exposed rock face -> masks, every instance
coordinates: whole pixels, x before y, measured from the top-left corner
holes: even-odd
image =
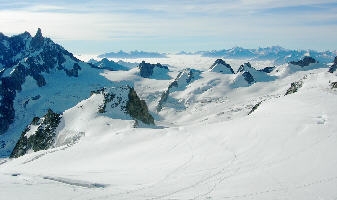
[[[255,83],[255,79],[254,78],[251,74],[250,72],[246,71],[242,73],[242,75],[244,78],[248,83],[248,84],[252,84]]]
[[[254,105],[250,112],[247,114],[250,115],[252,113],[261,105],[262,101]]]
[[[21,156],[25,154],[29,151],[35,151],[45,150],[49,148],[54,144],[56,133],[56,129],[60,123],[61,115],[56,113],[49,109],[46,115],[40,119],[41,118],[35,117],[30,125],[26,127],[21,136],[10,156],[12,158],[16,158]]]
[[[307,56],[305,56],[302,60],[296,61],[291,61],[290,64],[297,65],[302,67],[309,66],[309,64],[313,63],[317,63],[317,62],[314,58]]]
[[[135,120],[139,120],[146,124],[154,124],[154,119],[150,113],[149,114],[148,108],[144,100],[141,100],[136,93],[134,89],[128,86],[121,86],[123,87],[111,88],[105,88],[92,92],[92,94],[100,94],[104,96],[103,103],[99,108],[97,112],[107,114],[108,116],[112,116],[112,114],[115,118],[118,114],[124,114],[131,116]],[[124,118],[121,115],[120,118]]]
[[[151,114],[149,113],[148,108],[144,100],[140,100],[135,91],[133,88],[130,88],[130,91],[128,95],[129,100],[128,101],[126,105],[126,111],[129,115],[135,119],[139,120],[146,124],[154,124],[154,120]]]
[[[258,70],[258,71],[267,73],[271,73],[276,67],[274,66],[272,67],[266,67],[262,69]]]
[[[7,37],[1,34],[0,51],[0,64],[4,67],[4,71],[2,71],[1,79],[0,92],[1,97],[0,104],[0,134],[3,134],[8,128],[11,123],[13,123],[15,112],[13,104],[17,91],[20,91],[23,83],[24,83],[27,76],[31,76],[36,80],[36,84],[40,87],[46,86],[46,81],[42,74],[43,73],[48,73],[53,69],[61,70],[65,72],[66,75],[76,77],[81,69],[78,63],[80,61],[62,47],[56,44],[51,39],[42,37],[41,29],[38,29],[36,35],[32,38],[28,32],[15,36]],[[71,69],[65,64],[67,60],[71,60],[74,63]]]
[[[145,78],[148,78],[152,76],[155,68],[163,69],[168,71],[168,67],[166,66],[161,65],[160,63],[154,64],[147,63],[144,61],[141,62],[143,63],[140,63],[138,67],[140,70],[140,75]]]
[[[248,62],[249,63],[245,63],[238,68],[237,73],[238,74],[242,73],[240,74],[243,76],[244,80],[248,82],[248,84],[252,84],[256,82],[253,76],[250,72],[251,71],[257,71],[256,69],[252,67],[250,63]]]
[[[161,97],[157,106],[157,112],[160,112],[167,101],[170,93],[171,93],[177,90],[182,90],[186,88],[186,86],[195,80],[199,78],[199,76],[201,73],[201,71],[193,69],[188,68],[183,70],[177,75],[177,76],[174,81],[170,83],[167,90],[163,92]]]
[[[108,60],[107,58],[103,58],[101,61],[97,61],[93,59],[89,60],[89,64],[90,63],[94,65],[98,68],[100,69],[104,69],[112,71],[119,71],[119,70],[123,71],[127,71],[129,69],[113,61]]]
[[[41,29],[39,27],[38,30],[35,36],[32,38],[31,43],[31,47],[36,50],[40,49],[43,45],[44,43],[44,39],[42,35]]]
[[[337,88],[337,82],[332,82],[330,85],[332,89],[335,88]]]
[[[217,59],[214,63],[210,68],[209,71],[220,73],[229,74],[234,74],[234,71],[230,65],[225,62],[225,61],[221,59]]]
[[[334,73],[337,69],[337,57],[335,57],[333,65],[330,67],[328,71],[331,73]]]
[[[303,81],[301,80],[296,82],[291,83],[291,84],[290,88],[286,91],[285,95],[287,95],[292,94],[297,92],[299,88],[301,88],[303,85]]]

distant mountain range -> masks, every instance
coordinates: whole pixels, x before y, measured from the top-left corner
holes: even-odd
[[[122,51],[116,52],[111,52],[99,55],[98,57],[101,58],[132,58],[130,59],[135,58],[164,58],[168,56],[164,53],[150,52],[141,51],[137,51],[125,52],[121,50]]]
[[[334,59],[337,55],[337,51],[327,51],[305,50],[296,50],[286,49],[282,47],[278,46],[273,46],[269,47],[253,49],[248,49],[240,47],[235,47],[228,49],[205,51],[188,52],[182,51],[175,55],[200,55],[204,57],[212,57],[230,59],[246,59],[260,61],[269,60],[273,60],[276,65],[287,63],[300,60],[307,56],[311,57],[322,63],[332,63]],[[116,52],[112,52],[99,55],[98,57],[103,58],[166,58],[168,54],[166,53],[138,51],[125,52],[121,50],[122,51]]]
[[[292,50],[283,48],[279,46],[274,46],[270,47],[261,48],[253,49],[247,49],[240,47],[234,47],[230,49],[215,50],[209,51],[200,51],[192,53],[188,52],[189,53],[181,52],[177,54],[182,55],[190,55],[192,54],[197,55],[201,55],[205,57],[220,57],[230,59],[239,59],[262,60],[260,61],[267,60],[274,60],[275,64],[282,64],[302,59],[306,56],[310,56],[323,63],[329,63],[333,62],[334,58],[337,54],[337,51],[327,51],[303,50]]]

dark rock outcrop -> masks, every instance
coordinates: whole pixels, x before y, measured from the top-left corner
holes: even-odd
[[[332,89],[337,88],[337,82],[332,82],[330,85]]]
[[[260,102],[254,105],[251,110],[248,114],[249,115],[252,113],[261,105],[262,101],[260,101]]]
[[[302,60],[296,61],[291,61],[290,64],[297,65],[302,67],[309,66],[309,64],[313,63],[317,63],[317,62],[314,58],[307,56],[305,56]]]
[[[145,101],[140,99],[134,89],[134,88],[127,86],[122,86],[118,88],[103,88],[96,91],[91,92],[91,94],[101,94],[104,96],[103,103],[98,109],[98,113],[103,113],[110,114],[107,112],[114,112],[110,109],[118,109],[126,114],[130,116],[135,120],[138,120],[146,124],[154,125],[154,119],[150,113],[147,106]],[[126,93],[126,95],[122,94]]]
[[[145,78],[148,78],[152,76],[153,74],[153,72],[154,68],[158,68],[167,70],[168,72],[168,67],[166,66],[161,65],[160,63],[154,64],[147,63],[144,61],[143,61],[139,64],[138,68],[140,69],[140,75]]]
[[[301,88],[303,85],[303,81],[302,80],[295,82],[291,83],[290,89],[289,87],[285,94],[285,96],[291,94],[296,93],[300,87]]]
[[[149,114],[148,108],[144,100],[140,100],[140,99],[133,88],[130,88],[130,91],[128,95],[129,100],[128,101],[126,105],[126,110],[127,114],[128,114],[135,119],[139,120],[146,124],[154,124],[154,119],[150,113]]]
[[[36,34],[32,39],[31,42],[31,46],[34,50],[38,50],[39,49],[43,46],[44,42],[44,37],[43,39],[42,33],[40,28],[38,28],[38,30]]]
[[[266,67],[262,69],[258,70],[258,71],[267,73],[271,73],[276,67],[274,66],[272,67]]]
[[[328,71],[328,72],[333,73],[337,70],[337,57],[335,57],[333,65],[331,66],[330,67]]]
[[[244,68],[249,67],[247,68],[252,68],[251,64],[248,62],[249,63],[244,63],[242,66],[241,64],[237,71],[237,73],[245,71],[248,71]]]
[[[54,143],[55,138],[56,134],[56,129],[59,124],[61,119],[61,115],[53,112],[50,108],[46,115],[41,118],[37,117],[34,118],[29,126],[26,127],[12,152],[10,156],[12,158],[16,158],[21,156],[25,154],[29,151],[35,151],[45,150],[51,147]],[[35,129],[32,128],[35,127]],[[29,135],[26,134],[29,133]]]
[[[245,70],[242,74],[242,75],[244,78],[248,83],[248,84],[252,84],[255,83],[255,79],[254,78],[251,74],[250,72],[246,71]]]

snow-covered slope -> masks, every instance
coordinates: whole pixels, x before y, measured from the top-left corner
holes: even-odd
[[[139,67],[124,71],[113,71],[94,68],[69,56],[59,68],[49,68],[45,71],[41,70],[36,77],[25,75],[24,80],[20,78],[26,68],[35,70],[32,66],[8,68],[0,74],[7,79],[14,75],[24,82],[15,91],[14,105],[16,118],[6,133],[0,137],[6,139],[8,132],[21,138],[13,155],[16,159],[5,158],[0,160],[0,197],[15,199],[128,199],[132,200],[165,199],[267,199],[297,199],[301,200],[336,199],[337,175],[336,169],[337,157],[337,109],[335,105],[337,100],[337,73],[328,73],[330,64],[312,63],[305,65],[299,61],[269,69],[271,62],[258,66],[256,62],[237,60],[226,61],[236,73],[229,73],[227,65],[209,67],[214,63],[214,59],[199,60],[206,63],[186,68],[187,62],[169,68],[159,64],[140,63]],[[171,61],[167,63],[176,63],[180,60]],[[25,58],[20,63],[25,66]]]
[[[337,153],[336,144],[337,122],[335,102],[337,101],[337,91],[331,88],[329,82],[335,82],[337,77],[325,68],[308,71],[300,71],[276,81],[266,82],[259,82],[248,87],[238,88],[231,94],[218,91],[227,97],[228,101],[206,103],[210,107],[197,106],[208,120],[198,122],[194,121],[178,126],[171,125],[161,129],[135,129],[126,126],[118,131],[109,129],[102,119],[97,119],[98,126],[88,128],[85,135],[74,146],[65,146],[29,154],[14,160],[3,160],[0,166],[0,195],[12,199],[139,199],[294,199],[312,200],[337,198],[337,173],[335,169]],[[302,79],[306,75],[302,87],[295,93],[284,96],[291,82]],[[230,120],[223,120],[222,115],[226,115],[226,108],[232,107],[232,112],[243,112],[246,114]],[[177,121],[190,117],[199,118],[198,111],[185,110],[184,115],[175,115]],[[264,100],[254,112],[247,116],[253,102]],[[214,109],[225,114],[213,116]],[[243,103],[243,111],[238,110],[240,103]],[[214,74],[204,74],[205,78]],[[222,104],[222,109],[216,104]]]
[[[143,124],[150,125],[154,125],[154,119],[148,111],[147,105],[144,101],[140,100],[134,89],[127,86],[120,87],[104,88],[91,92],[91,97],[79,103],[74,107],[65,111],[62,115],[55,113],[49,109],[46,115],[41,118],[35,117],[30,125],[24,130],[11,155],[11,157],[18,157],[31,152],[43,150],[64,145],[70,145],[76,142],[91,129],[96,128],[101,128],[110,129],[110,131],[116,130],[116,123],[120,127],[126,128],[131,127],[137,127]]]
[[[171,98],[172,94],[174,97],[174,92],[179,91],[184,91],[189,84],[200,77],[201,71],[196,70],[187,68],[179,72],[179,73],[173,82],[170,83],[166,91],[163,92],[157,106],[157,112],[160,112],[164,106],[168,107],[171,103],[174,109],[179,109],[177,106],[177,100],[173,98]]]
[[[291,63],[281,65],[275,68],[270,74],[273,75],[281,77],[289,76],[287,75],[294,73],[298,71],[306,71],[321,68],[327,68],[328,66],[328,64],[322,63],[316,62],[318,61],[312,60],[310,63],[310,58],[309,60],[309,61],[306,61],[306,58],[309,58],[311,57],[305,57],[304,59],[294,62],[289,62]]]

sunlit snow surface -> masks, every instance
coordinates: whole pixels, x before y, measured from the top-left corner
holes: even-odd
[[[178,100],[157,113],[155,109],[162,92],[166,90],[171,80],[144,79],[138,76],[137,68],[124,72],[103,71],[101,75],[117,85],[132,84],[141,98],[146,100],[151,112],[155,117],[158,128],[133,128],[116,119],[100,118],[95,117],[90,122],[91,110],[73,108],[67,117],[77,123],[67,126],[79,128],[86,133],[75,145],[61,145],[53,149],[32,153],[14,160],[0,159],[0,199],[49,199],[98,200],[102,199],[137,200],[161,199],[165,200],[210,199],[279,199],[300,200],[337,199],[337,106],[337,91],[330,88],[330,82],[337,81],[336,75],[327,73],[327,67],[305,71],[294,71],[274,81],[258,82],[248,87],[242,86],[233,88],[231,84],[236,75],[227,75],[211,72],[204,72],[199,79],[194,81],[183,90],[172,93],[172,98]],[[179,70],[188,67],[206,71],[216,59],[193,56],[177,56],[172,58],[156,59],[144,59],[148,62],[173,65],[170,75],[175,78]],[[291,83],[300,79],[304,81],[303,87],[296,93],[284,96]],[[235,70],[246,61],[226,60]],[[268,62],[252,63],[252,67],[260,68],[270,66]],[[251,115],[247,115],[251,108],[262,100],[262,104]],[[134,63],[142,60],[127,60]],[[80,115],[85,120],[78,120]]]

